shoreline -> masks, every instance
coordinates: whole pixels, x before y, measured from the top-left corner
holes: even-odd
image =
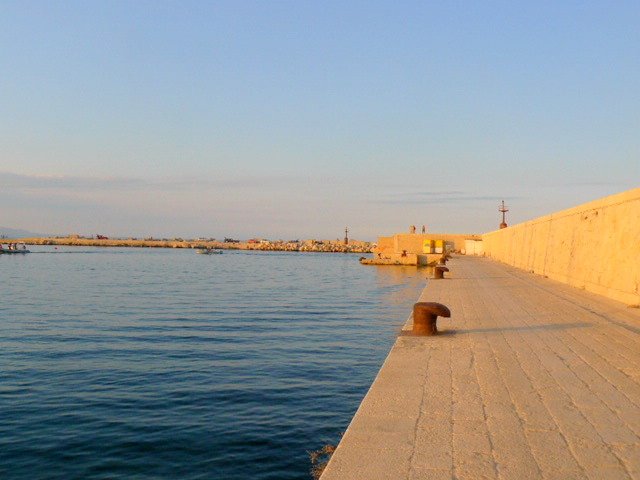
[[[310,240],[295,242],[265,242],[261,243],[241,242],[222,242],[214,240],[184,240],[180,239],[168,240],[147,239],[143,240],[133,239],[103,239],[56,237],[38,237],[36,238],[1,239],[0,243],[24,243],[28,245],[91,246],[102,247],[153,248],[186,248],[197,249],[202,248],[228,250],[252,250],[275,251],[310,252],[343,253],[372,253],[374,245],[368,242],[356,242],[348,244],[334,242]]]

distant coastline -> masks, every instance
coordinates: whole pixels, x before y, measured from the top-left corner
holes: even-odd
[[[156,239],[150,238],[141,240],[133,238],[125,239],[101,239],[70,236],[72,237],[57,237],[2,239],[0,242],[7,243],[14,243],[23,242],[30,245],[90,246],[109,247],[165,248],[200,248],[245,250],[286,251],[311,252],[371,253],[376,244],[369,242],[351,240],[345,245],[343,241],[318,240],[272,241],[262,240],[240,241],[220,241],[213,239]]]

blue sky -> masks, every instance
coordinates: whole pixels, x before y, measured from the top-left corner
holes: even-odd
[[[429,232],[481,233],[495,229],[501,220],[497,207],[503,198],[509,206],[508,222],[512,224],[640,186],[640,3],[636,1],[436,2],[165,1],[33,2],[7,1],[0,3],[0,203],[0,225],[40,232],[148,236],[187,236],[293,238],[338,238],[348,224],[353,238],[372,239],[426,224]]]

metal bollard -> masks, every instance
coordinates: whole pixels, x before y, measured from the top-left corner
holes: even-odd
[[[449,272],[448,268],[444,266],[439,265],[434,268],[434,279],[444,279],[444,272]]]
[[[419,302],[414,304],[413,317],[413,334],[416,335],[429,336],[436,335],[438,332],[436,324],[437,317],[439,316],[447,318],[451,316],[451,313],[448,307],[439,303],[431,302]]]

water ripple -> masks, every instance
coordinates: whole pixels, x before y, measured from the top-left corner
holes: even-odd
[[[415,269],[362,267],[353,255],[315,255],[234,251],[210,259],[188,250],[109,249],[33,247],[36,252],[17,261],[1,261],[5,302],[0,307],[0,412],[0,479],[238,479],[279,480],[308,478],[308,451],[328,443],[337,443],[390,348],[398,327],[403,323],[424,284],[425,272]]]

